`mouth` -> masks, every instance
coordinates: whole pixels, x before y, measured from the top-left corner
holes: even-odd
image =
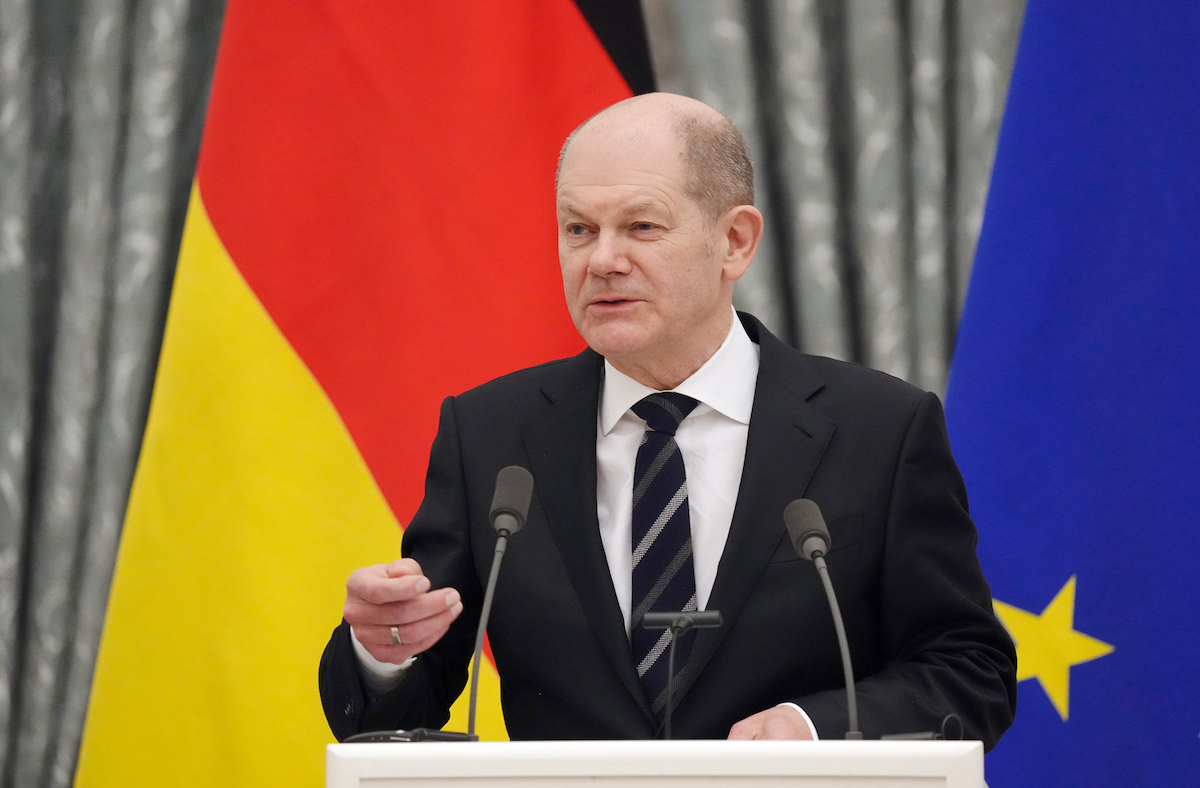
[[[628,304],[636,303],[638,299],[608,296],[593,299],[589,302],[589,306],[601,308],[613,308]]]
[[[594,317],[601,318],[618,317],[632,310],[638,302],[632,299],[605,297],[595,299],[589,302],[587,309]]]

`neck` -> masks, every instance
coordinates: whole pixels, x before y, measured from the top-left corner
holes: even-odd
[[[659,391],[666,391],[674,389],[700,368],[703,364],[690,368],[683,368],[688,371],[649,368],[637,366],[630,366],[613,359],[609,359],[613,366],[626,375],[642,384]]]

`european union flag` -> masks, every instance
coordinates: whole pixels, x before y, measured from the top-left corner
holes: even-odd
[[[981,537],[980,552],[1001,617],[1018,645],[1020,692],[1016,724],[987,760],[988,782],[994,788],[1025,786],[1200,786],[1200,370],[1200,2],[1030,1],[1022,31],[984,222],[952,370],[947,406],[952,443],[966,479]]]

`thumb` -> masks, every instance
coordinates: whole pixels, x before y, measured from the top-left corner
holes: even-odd
[[[409,575],[421,575],[422,571],[419,565],[414,559],[408,558],[400,558],[384,566],[385,574],[389,577],[399,577]]]

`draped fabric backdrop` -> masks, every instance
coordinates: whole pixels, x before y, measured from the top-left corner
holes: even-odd
[[[805,351],[863,363],[940,393],[944,388],[959,314],[976,241],[1024,3],[939,0],[716,0],[700,3],[647,0],[646,7],[660,89],[694,96],[724,111],[746,132],[758,170],[758,201],[767,218],[767,234],[757,260],[737,292],[738,306],[758,315],[775,332]]]
[[[202,127],[206,93],[219,32],[221,5],[207,0],[0,0],[0,733],[0,780],[4,786],[68,785],[72,779],[117,546],[151,392],[168,295]],[[157,723],[140,719],[130,727]]]
[[[72,781],[115,555],[152,386],[223,10],[219,0],[0,0],[0,786],[68,785]],[[981,214],[1024,3],[947,0],[647,0],[644,7],[661,89],[697,96],[729,114],[748,134],[759,173],[759,199],[770,229],[759,259],[738,291],[738,303],[805,350],[859,361],[942,391]],[[153,720],[130,720],[131,731]]]

